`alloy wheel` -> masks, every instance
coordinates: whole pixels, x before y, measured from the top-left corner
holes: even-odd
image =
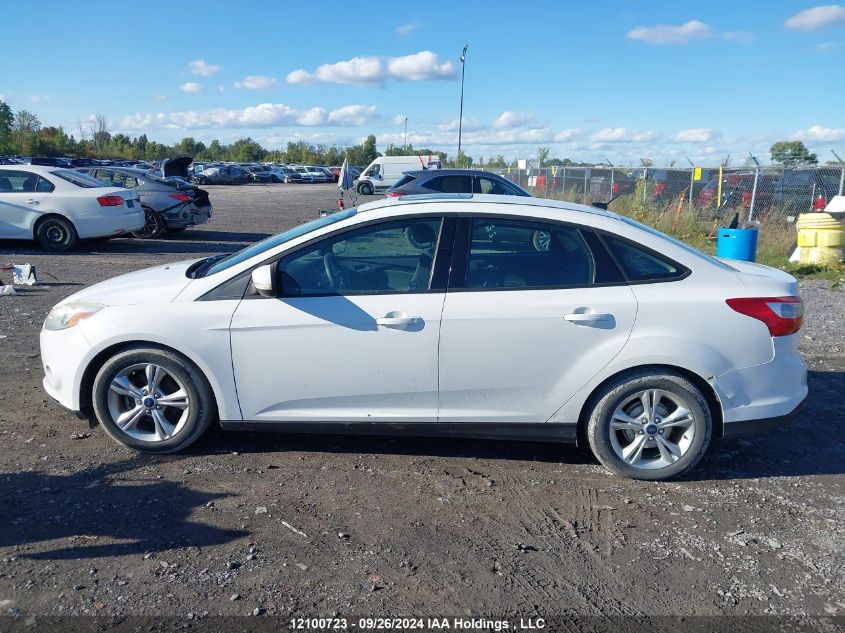
[[[116,374],[110,383],[107,399],[108,410],[114,424],[125,434],[136,439],[149,442],[160,442],[168,439],[179,433],[189,418],[191,411],[191,402],[185,386],[178,378],[161,366],[153,363],[136,363],[125,368]]]
[[[610,443],[617,456],[625,463],[635,468],[647,470],[660,469],[674,464],[688,452],[695,435],[695,422],[691,406],[680,396],[667,390],[647,389],[628,396],[615,408],[610,424]]]

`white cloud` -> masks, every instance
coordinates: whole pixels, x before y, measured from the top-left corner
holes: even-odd
[[[219,84],[218,87],[218,91],[221,93],[225,93],[225,87],[223,84]]]
[[[730,31],[722,33],[722,37],[727,40],[743,44],[748,44],[752,42],[756,39],[755,33],[745,30],[738,30],[736,31]]]
[[[49,95],[43,94],[35,94],[37,95],[32,95],[28,98],[34,103],[41,103],[49,100],[50,99]]]
[[[673,136],[673,140],[677,142],[702,143],[708,143],[714,136],[713,130],[706,128],[689,128],[691,129],[682,130]]]
[[[0,101],[6,101],[6,96],[2,94],[0,94]]]
[[[453,79],[456,75],[454,62],[448,61],[441,64],[437,55],[427,50],[414,54],[400,57],[384,58],[372,56],[358,56],[351,59],[330,64],[321,65],[312,73],[304,69],[297,69],[288,74],[286,79],[287,83],[308,85],[320,82],[325,83],[371,85],[380,85],[389,78],[401,81],[421,81],[443,79]]]
[[[804,10],[787,19],[784,24],[785,28],[807,31],[813,31],[836,24],[845,22],[845,8],[839,5],[827,5],[823,6],[819,6]]]
[[[206,63],[204,60],[197,60],[195,61],[191,61],[188,65],[191,73],[197,75],[206,77],[215,74],[221,70],[221,66]]]
[[[569,141],[580,136],[582,134],[581,130],[575,128],[569,128],[561,131],[556,134],[554,140],[557,142],[562,142]]]
[[[237,89],[275,89],[277,85],[277,81],[275,78],[263,75],[249,75],[242,80],[234,83],[233,87]]]
[[[843,42],[823,42],[816,45],[816,50],[820,52],[826,52],[833,51],[843,46]]]
[[[438,55],[430,51],[422,51],[416,54],[400,57],[390,58],[387,65],[388,75],[400,81],[420,81],[446,79],[454,78],[456,74],[455,64],[450,60],[440,64]]]
[[[475,131],[483,129],[484,125],[478,120],[474,118],[464,118],[461,127],[462,131]],[[450,120],[444,121],[438,124],[438,130],[446,132],[457,132],[459,129],[459,118],[455,118]]]
[[[419,22],[414,22],[400,25],[396,29],[397,34],[402,35],[408,35],[419,29],[421,25]]]
[[[651,27],[638,27],[630,31],[627,35],[628,39],[646,42],[653,44],[684,44],[694,39],[705,38],[713,35],[711,27],[705,23],[698,20],[691,20],[681,25],[671,25],[661,24]]]
[[[328,121],[329,125],[348,126],[361,126],[380,118],[377,114],[375,106],[355,105],[348,105],[329,112]]]
[[[202,91],[202,85],[198,83],[194,82],[188,82],[180,85],[180,90],[187,93],[196,93]]]
[[[525,126],[533,120],[533,116],[528,114],[510,111],[504,111],[492,124],[493,129],[500,130],[512,129]]]
[[[630,130],[624,127],[616,128],[604,128],[592,134],[591,139],[594,143],[639,143],[652,141],[659,137],[657,132],[650,130],[642,132],[638,131]]]
[[[399,114],[395,116],[394,116],[392,120],[393,125],[396,126],[403,126],[405,123],[406,118],[404,114]]]
[[[800,130],[793,135],[794,138],[809,141],[821,141],[828,142],[845,140],[845,128],[827,128],[817,125],[805,130]]]
[[[127,131],[147,131],[157,129],[176,129],[261,128],[281,126],[296,126],[311,127],[324,125],[341,127],[363,125],[379,119],[375,106],[351,105],[330,111],[319,107],[302,110],[283,104],[264,103],[240,109],[226,109],[220,108],[202,111],[181,111],[166,113],[138,113],[124,117],[119,124],[119,129]]]

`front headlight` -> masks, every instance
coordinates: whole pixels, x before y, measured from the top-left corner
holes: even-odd
[[[70,303],[53,308],[45,320],[44,325],[44,329],[49,330],[62,330],[73,326],[83,320],[88,319],[106,306],[99,304]]]

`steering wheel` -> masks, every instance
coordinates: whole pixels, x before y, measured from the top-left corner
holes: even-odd
[[[323,258],[323,263],[326,274],[332,289],[337,290],[345,289],[346,285],[346,277],[343,269],[337,260],[336,256],[332,253],[326,253]]]

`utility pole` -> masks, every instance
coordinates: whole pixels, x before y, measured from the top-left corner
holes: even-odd
[[[460,160],[461,156],[462,125],[462,118],[464,94],[465,61],[468,48],[468,45],[464,45],[460,59],[462,65],[461,84],[460,110],[459,115],[459,127],[458,150],[458,154],[457,159]]]

